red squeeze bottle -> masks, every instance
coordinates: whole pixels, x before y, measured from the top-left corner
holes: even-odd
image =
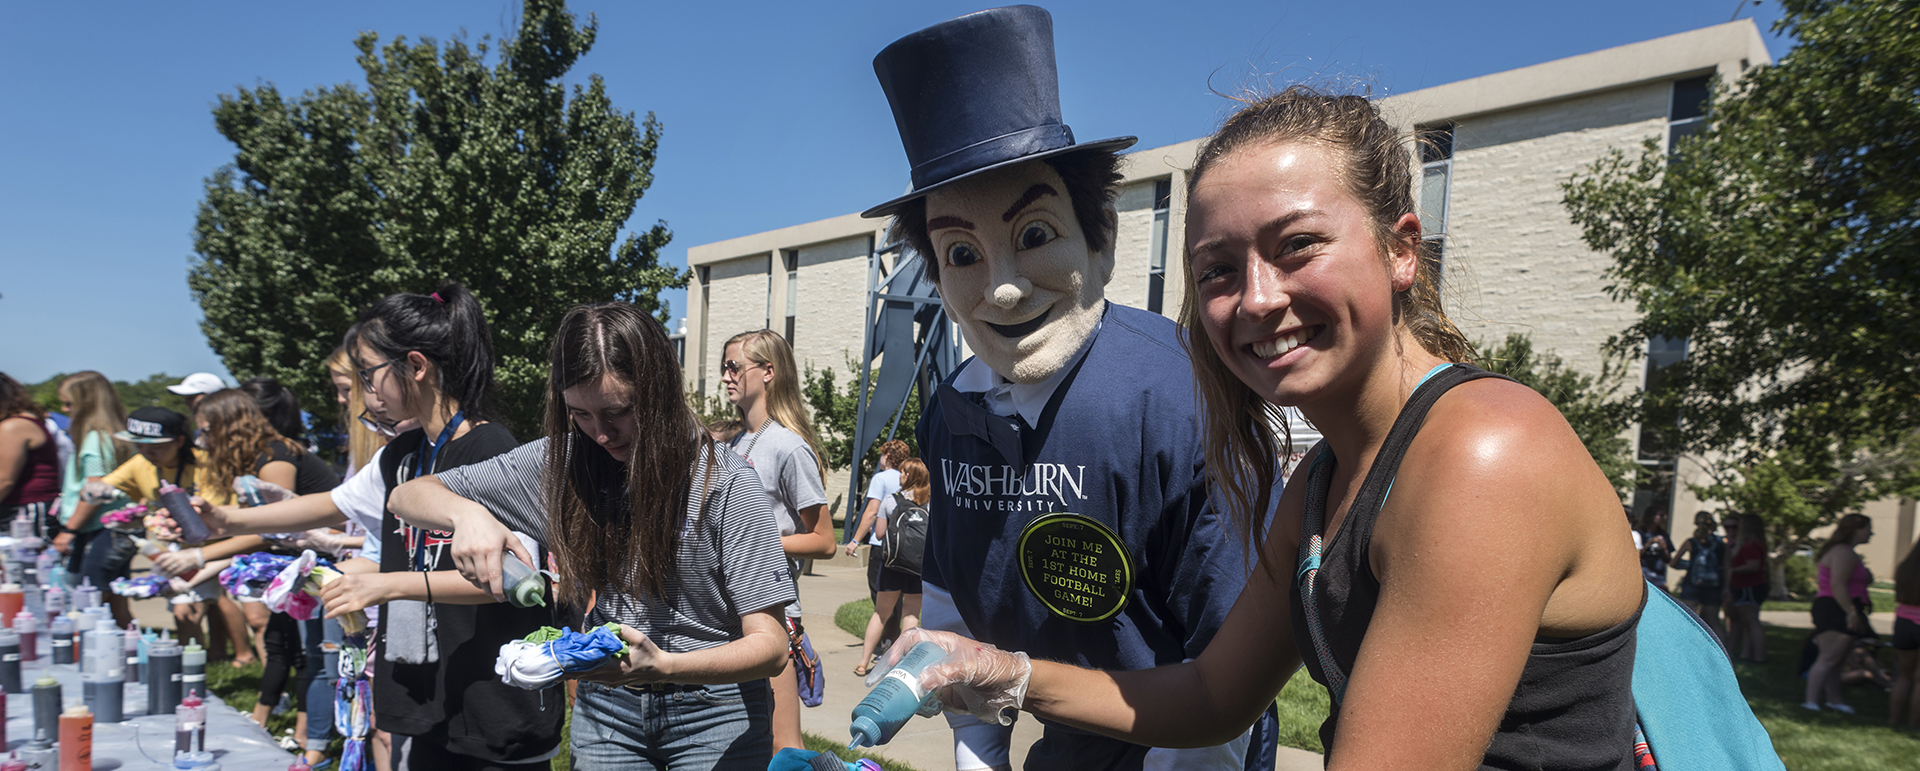
[[[163,480],[159,492],[159,500],[179,528],[182,541],[188,543],[200,543],[206,541],[211,536],[211,532],[191,504],[190,497],[185,490]]]

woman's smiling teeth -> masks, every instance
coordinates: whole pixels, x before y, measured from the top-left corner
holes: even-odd
[[[1253,343],[1249,346],[1250,351],[1258,358],[1271,359],[1294,349],[1312,338],[1320,327],[1316,326],[1294,330],[1289,333],[1270,340]]]

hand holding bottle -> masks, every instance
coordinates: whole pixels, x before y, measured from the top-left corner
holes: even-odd
[[[948,652],[943,660],[926,668],[919,679],[922,687],[935,692],[948,710],[970,714],[985,721],[1001,725],[1012,724],[1004,710],[1017,710],[1023,705],[1031,674],[1030,658],[1023,652],[1008,652],[987,644],[949,633],[915,628],[904,633],[888,650],[888,654],[869,676],[871,686],[903,656],[921,642],[932,642]]]

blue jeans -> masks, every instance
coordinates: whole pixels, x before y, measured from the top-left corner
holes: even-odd
[[[308,720],[304,748],[310,750],[325,751],[334,735],[336,684],[339,678],[339,657],[345,633],[336,619],[299,621],[305,659],[304,664],[308,679],[305,703],[308,714]]]
[[[574,710],[570,745],[574,770],[632,769],[637,763],[663,770],[738,769],[764,771],[771,761],[771,692],[765,679],[736,684],[701,686],[673,686],[684,690],[644,692],[581,681]]]

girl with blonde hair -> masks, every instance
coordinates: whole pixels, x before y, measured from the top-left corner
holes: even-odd
[[[728,400],[737,408],[746,430],[733,438],[729,445],[753,466],[773,507],[796,588],[799,559],[831,559],[836,550],[824,487],[825,464],[818,440],[802,402],[793,351],[787,341],[776,333],[764,329],[737,334],[725,343],[721,378]],[[801,748],[799,688],[792,659],[803,656],[804,638],[799,601],[785,607],[791,654],[788,667],[773,679],[773,735],[775,752],[786,747]]]
[[[135,454],[131,444],[113,437],[126,426],[127,413],[111,382],[98,371],[83,371],[66,377],[57,389],[63,409],[71,418],[69,434],[77,439],[75,452],[64,469],[61,509],[66,531],[56,535],[51,546],[57,551],[68,554],[68,574],[91,582],[94,587],[105,587],[114,579],[127,576],[137,550],[131,536],[103,527],[94,513],[118,508],[131,502],[117,493],[110,499],[82,510],[83,491],[89,482],[97,482]],[[126,598],[110,592],[103,594],[118,624],[131,620]]]

